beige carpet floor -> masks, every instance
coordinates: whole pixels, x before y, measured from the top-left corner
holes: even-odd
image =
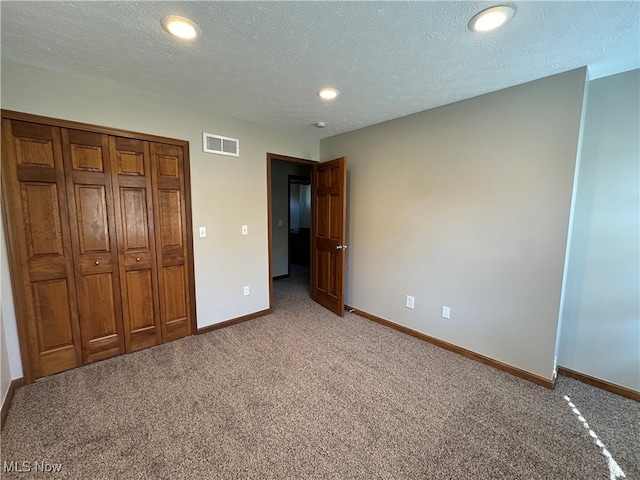
[[[640,479],[640,404],[562,377],[553,392],[351,314],[339,319],[309,300],[307,285],[296,276],[276,282],[275,314],[245,323],[114,358],[52,376],[17,390],[2,436],[2,465],[35,467],[37,462],[62,465],[60,473],[3,473],[1,478],[148,479],[488,479],[594,480],[615,478],[611,469],[616,466],[630,479]],[[569,397],[590,428],[586,428],[565,397]]]

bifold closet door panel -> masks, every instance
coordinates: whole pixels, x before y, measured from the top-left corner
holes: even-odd
[[[29,377],[39,378],[83,364],[70,231],[69,227],[60,130],[55,127],[13,120],[3,119],[2,124],[4,148],[2,159],[3,188],[5,188],[5,212],[10,218],[12,237],[11,241],[12,253],[19,257],[19,271],[12,271],[14,282],[19,279],[20,285],[13,288],[22,295],[17,299],[25,313],[25,320],[21,325],[21,348],[27,347],[31,370]]]
[[[120,290],[113,195],[109,172],[110,166],[108,136],[100,134],[76,130],[62,129],[62,143],[65,166],[70,225],[73,250],[84,361],[88,363],[120,354],[125,351]]]
[[[159,306],[156,253],[151,172],[148,142],[139,140],[110,136],[109,143],[112,161],[112,177],[116,215],[116,222],[118,234],[118,247],[126,350],[130,352],[162,343]]]
[[[191,334],[190,276],[188,263],[187,228],[185,197],[186,193],[183,148],[179,146],[156,143],[150,143],[151,164],[154,195],[154,203],[159,275],[158,274],[163,336],[163,341],[173,340]]]

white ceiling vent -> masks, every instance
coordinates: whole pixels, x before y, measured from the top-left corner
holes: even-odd
[[[203,151],[206,153],[211,153],[239,157],[239,141],[238,139],[207,133],[203,133]]]

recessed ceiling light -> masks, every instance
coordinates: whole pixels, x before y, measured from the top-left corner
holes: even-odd
[[[483,32],[492,30],[502,25],[512,18],[515,13],[515,9],[512,7],[503,5],[501,6],[495,6],[484,10],[475,15],[469,22],[468,27],[471,31],[478,32]]]
[[[195,23],[188,19],[180,16],[172,15],[165,17],[162,21],[162,25],[170,34],[183,39],[194,39],[198,34],[199,29]]]
[[[323,88],[317,92],[317,95],[323,99],[327,100],[331,100],[336,98],[339,94],[340,92],[336,89],[326,87],[328,88]]]

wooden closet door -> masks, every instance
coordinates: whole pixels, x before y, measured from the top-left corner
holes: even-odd
[[[72,244],[74,253],[80,324],[84,361],[88,363],[123,353],[125,349],[123,332],[115,225],[112,190],[109,172],[109,151],[108,136],[96,133],[62,129],[62,140],[65,165]]]
[[[183,147],[157,143],[150,143],[152,178],[154,189],[154,199],[155,221],[157,233],[156,238],[158,257],[160,302],[162,318],[162,333],[163,341],[169,341],[191,334],[190,274],[189,269],[187,226],[185,195],[186,194],[184,156]]]
[[[148,142],[118,137],[110,137],[109,142],[112,162],[111,166],[118,237],[118,248],[126,350],[130,352],[162,343],[160,323],[153,202]]]
[[[4,148],[2,159],[2,169],[7,231],[11,252],[18,252],[19,260],[12,258],[12,275],[20,282],[14,282],[17,311],[24,312],[26,321],[19,324],[22,348],[26,348],[29,363],[25,371],[25,378],[28,382],[40,377],[56,373],[82,364],[82,355],[70,233],[69,228],[60,130],[56,127],[13,120],[2,119]]]

